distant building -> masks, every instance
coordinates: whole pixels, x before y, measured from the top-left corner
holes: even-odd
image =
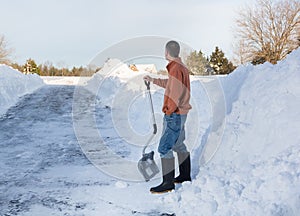
[[[129,68],[133,71],[137,72],[140,71],[144,71],[157,74],[158,73],[154,64],[133,64],[129,65]]]
[[[135,64],[131,64],[130,66],[129,64],[129,68],[133,71],[138,71],[138,70]]]

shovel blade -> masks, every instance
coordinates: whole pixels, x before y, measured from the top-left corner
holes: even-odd
[[[154,152],[152,151],[149,153],[147,153],[143,154],[142,158],[139,160],[138,164],[138,168],[140,172],[143,176],[145,180],[145,181],[149,181],[152,178],[158,173],[159,173],[159,169],[155,162],[153,158],[154,156]]]

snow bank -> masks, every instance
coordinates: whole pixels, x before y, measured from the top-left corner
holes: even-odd
[[[268,159],[277,155],[293,145],[300,144],[299,128],[300,118],[300,59],[300,49],[292,53],[284,60],[275,65],[267,63],[255,67],[249,66],[241,68],[224,80],[225,88],[225,96],[228,90],[237,83],[242,83],[240,90],[235,92],[237,100],[227,100],[227,104],[232,104],[232,109],[229,114],[226,133],[223,147],[234,150],[229,152],[231,157],[223,158],[223,160],[228,160],[233,157],[238,158],[242,164],[248,159],[250,161],[261,159]],[[241,79],[240,73],[247,79]]]
[[[25,75],[18,71],[6,65],[0,65],[0,115],[2,115],[7,111],[9,107],[13,106],[17,102],[19,97],[23,96],[23,95],[31,93],[42,86],[44,84],[42,79],[37,75],[35,74]]]
[[[300,160],[299,156],[300,150],[300,137],[299,133],[300,125],[300,48],[292,53],[284,60],[275,65],[267,63],[257,66],[248,65],[240,67],[227,77],[221,79],[227,104],[227,112],[225,133],[220,147],[212,161],[204,167],[200,168],[199,176],[191,183],[184,184],[178,193],[168,195],[179,202],[178,215],[196,215],[195,212],[200,212],[197,215],[300,215]]]

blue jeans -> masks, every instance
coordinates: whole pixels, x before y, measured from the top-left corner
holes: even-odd
[[[187,152],[187,149],[184,143],[185,137],[185,128],[184,126],[186,121],[187,115],[182,115],[174,113],[170,114],[172,115],[165,115],[164,118],[162,135],[160,141],[158,148],[158,152],[160,153],[161,158],[174,158],[173,151],[178,152]]]

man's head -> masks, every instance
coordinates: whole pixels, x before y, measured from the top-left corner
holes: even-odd
[[[180,50],[180,46],[178,42],[171,40],[173,41],[169,41],[166,45],[165,50],[165,58],[170,61],[170,60],[174,60],[172,59],[179,57]]]

